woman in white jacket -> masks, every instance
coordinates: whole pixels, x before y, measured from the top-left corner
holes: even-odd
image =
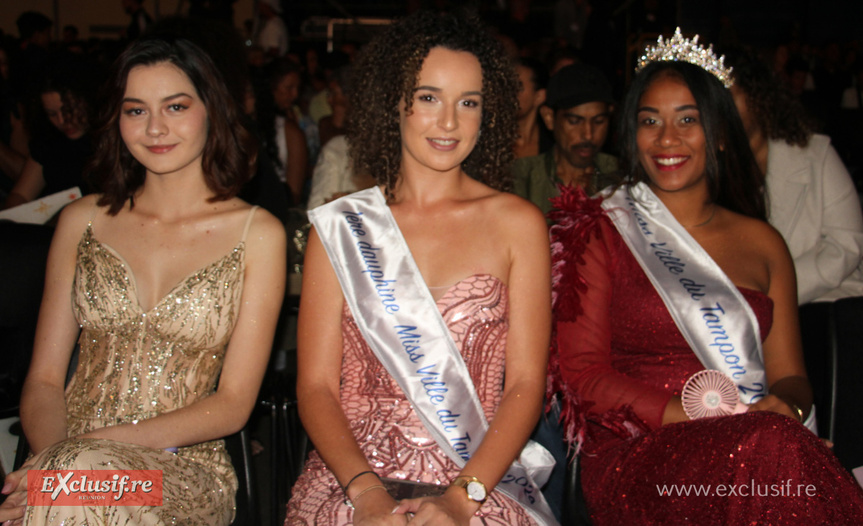
[[[863,253],[863,217],[858,193],[846,168],[825,135],[815,134],[804,109],[788,90],[758,57],[748,51],[728,54],[726,63],[733,66],[734,85],[731,90],[745,127],[755,157],[765,177],[769,221],[784,237],[794,261],[798,284],[798,304],[815,301],[832,301],[840,298],[863,295],[863,269],[860,264]]]

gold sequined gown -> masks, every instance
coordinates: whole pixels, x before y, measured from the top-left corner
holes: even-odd
[[[120,254],[97,240],[90,224],[79,242],[72,301],[76,317],[81,326],[79,363],[66,392],[68,436],[75,436],[106,426],[131,423],[184,407],[213,393],[238,313],[243,284],[244,242],[254,209],[249,214],[241,241],[229,253],[189,275],[149,311],[144,312],[138,300],[134,275]],[[27,507],[26,525],[59,524],[69,526],[177,524],[186,525],[226,525],[232,521],[237,481],[222,439],[181,448],[175,453],[116,441],[72,438],[49,448],[40,469],[154,469],[163,471],[163,505],[159,507],[113,507],[107,506]]]
[[[341,380],[341,403],[355,437],[371,466],[379,475],[425,483],[447,484],[460,473],[455,463],[447,457],[427,431],[399,386],[377,359],[362,337],[347,307],[345,307],[342,326],[344,345]],[[449,288],[437,302],[437,306],[467,366],[487,419],[492,419],[502,396],[506,339],[508,327],[508,291],[503,283],[490,275],[476,275],[467,278]],[[288,509],[285,526],[323,526],[352,524],[352,511],[344,502],[344,495],[337,481],[316,452],[312,452],[303,472],[294,487]],[[472,525],[530,525],[534,522],[519,505],[499,492],[492,492],[472,521]]]

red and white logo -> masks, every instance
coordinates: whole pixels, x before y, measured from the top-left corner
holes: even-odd
[[[161,506],[163,483],[161,470],[29,470],[27,475],[28,493],[28,506]]]

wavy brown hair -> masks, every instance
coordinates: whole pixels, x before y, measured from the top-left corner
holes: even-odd
[[[122,139],[119,128],[119,118],[129,72],[135,67],[153,65],[167,62],[177,67],[187,75],[206,107],[208,120],[208,134],[202,157],[202,166],[207,187],[215,194],[210,201],[226,200],[235,196],[253,174],[257,155],[257,142],[242,123],[241,112],[226,86],[221,74],[207,54],[189,40],[169,35],[159,35],[141,38],[132,43],[115,62],[109,82],[104,87],[102,110],[97,121],[96,132],[96,154],[91,166],[93,181],[102,192],[98,205],[109,206],[109,214],[117,214],[143,184],[146,176],[144,167],[133,157]]]
[[[771,69],[765,61],[749,48],[734,48],[727,51],[725,64],[733,67],[732,75],[735,85],[745,93],[748,109],[767,138],[784,141],[791,146],[805,147],[816,128],[815,123],[802,104],[794,95],[789,88]]]
[[[398,182],[402,150],[400,132],[399,105],[403,100],[409,113],[422,64],[432,48],[441,47],[454,51],[468,52],[477,57],[481,66],[483,79],[481,132],[474,148],[462,164],[462,169],[471,177],[498,190],[508,190],[511,183],[508,166],[513,160],[512,146],[516,137],[516,122],[518,82],[512,61],[478,18],[469,13],[441,14],[421,11],[392,24],[362,50],[352,73],[347,134],[356,175],[371,175],[391,194]]]

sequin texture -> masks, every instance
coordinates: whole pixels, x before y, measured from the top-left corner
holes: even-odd
[[[346,307],[342,325],[344,344],[341,397],[342,405],[357,441],[376,472],[382,476],[436,484],[448,484],[459,472],[457,466],[446,456],[426,430],[402,391],[365,343]],[[504,358],[508,325],[508,291],[504,284],[492,276],[478,275],[463,280],[449,288],[436,303],[447,326],[466,363],[486,416],[490,421],[499,403],[503,390]],[[285,525],[342,525],[352,523],[352,510],[345,505],[343,491],[317,454],[312,453],[303,473],[294,488]],[[493,492],[471,524],[506,525],[528,525],[534,523],[517,504],[497,492]]]
[[[89,225],[79,242],[72,299],[74,312],[81,327],[79,363],[66,392],[68,435],[76,436],[102,427],[141,421],[188,405],[213,393],[238,313],[242,292],[245,248],[242,240],[228,254],[188,275],[151,309],[144,312],[138,300],[134,276],[120,254],[96,239]],[[163,469],[164,484],[164,505],[157,508],[79,507],[69,508],[28,508],[28,520],[35,524],[228,524],[233,517],[237,480],[221,439],[182,448],[175,454],[140,446],[106,440],[80,439],[64,441],[50,448],[45,469]]]

